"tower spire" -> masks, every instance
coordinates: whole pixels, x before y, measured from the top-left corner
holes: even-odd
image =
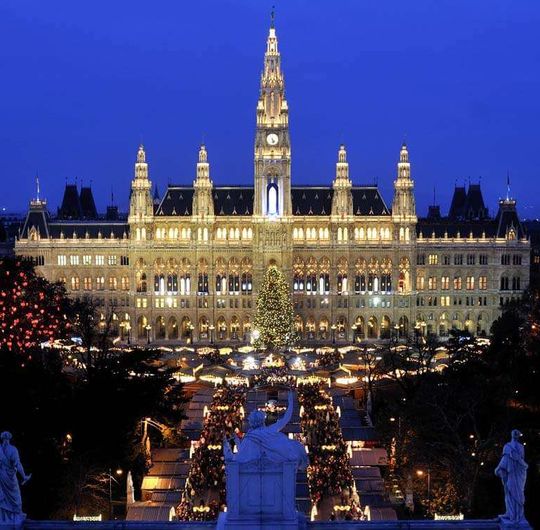
[[[392,211],[392,215],[399,217],[416,218],[414,192],[414,184],[411,178],[411,169],[409,159],[409,155],[407,147],[405,143],[403,143],[400,150],[399,161],[397,165],[397,177],[394,183],[394,195]]]
[[[212,194],[213,183],[210,179],[210,165],[208,161],[208,153],[203,142],[199,148],[196,172],[196,177],[194,183],[194,191],[192,207],[193,214],[202,218],[214,215],[214,204]]]
[[[271,15],[271,21],[270,28],[275,28],[275,5],[272,6]]]
[[[342,143],[339,148],[338,153],[338,159],[336,165],[336,175],[333,184],[334,193],[332,199],[332,215],[338,217],[342,218],[353,214],[353,203],[351,190],[352,186],[352,183],[349,178],[349,165],[347,161],[347,155],[345,145]]]
[[[275,14],[273,9],[271,16],[271,24],[269,29],[264,57],[264,65],[260,80],[260,91],[257,106],[257,127],[255,141],[255,183],[254,214],[263,216],[278,217],[292,214],[292,205],[290,187],[290,163],[291,157],[290,140],[288,126],[288,107],[285,95],[284,75],[281,69],[281,58],[278,48],[278,42],[275,27]]]

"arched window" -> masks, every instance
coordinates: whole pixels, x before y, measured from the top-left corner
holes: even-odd
[[[267,193],[267,211],[268,215],[278,215],[278,189],[276,183],[268,184]]]

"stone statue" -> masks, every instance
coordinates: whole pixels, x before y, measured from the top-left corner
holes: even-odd
[[[527,465],[524,459],[524,448],[518,439],[523,435],[517,430],[512,430],[511,435],[512,440],[504,445],[502,458],[499,464],[495,470],[495,475],[502,479],[504,490],[506,510],[505,514],[499,516],[501,524],[516,527],[530,528],[530,527],[524,516],[524,502],[525,500],[524,491],[526,479]]]
[[[264,456],[268,461],[276,463],[288,461],[295,461],[298,468],[305,469],[308,463],[307,454],[302,444],[295,440],[290,439],[280,431],[285,427],[292,417],[293,409],[293,391],[288,393],[288,407],[283,417],[270,426],[265,425],[266,414],[258,410],[251,412],[248,418],[249,429],[242,440],[235,436],[235,442],[239,451],[233,456],[228,441],[224,444],[225,456],[226,460],[233,460],[240,463],[245,463],[260,459]]]
[[[22,502],[19,484],[17,478],[17,471],[22,479],[22,484],[25,484],[31,477],[31,475],[26,475],[20,461],[17,449],[10,442],[13,436],[8,432],[3,432],[0,437],[0,523],[20,523],[26,518],[22,511]]]
[[[291,419],[293,411],[293,392],[288,394],[288,406],[284,416],[271,426],[265,426],[265,412],[254,411],[248,417],[249,429],[242,439],[235,437],[238,452],[233,455],[228,439],[224,439],[224,450],[226,474],[227,511],[219,514],[216,530],[298,530],[306,528],[305,516],[297,511],[295,501],[296,477],[298,468],[306,468],[308,459],[303,445],[280,432]]]

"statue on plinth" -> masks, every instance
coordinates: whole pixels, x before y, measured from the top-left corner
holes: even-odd
[[[23,485],[31,478],[31,475],[26,475],[20,460],[18,451],[11,443],[12,435],[8,432],[3,432],[0,437],[0,523],[20,523],[25,519],[25,515],[22,511],[22,502],[19,484],[17,478],[17,472],[21,476]]]
[[[295,494],[297,470],[307,467],[308,460],[304,446],[280,432],[291,419],[293,411],[293,393],[289,392],[287,412],[277,422],[269,426],[265,425],[266,415],[261,411],[253,411],[248,418],[249,430],[241,440],[235,435],[237,452],[233,454],[227,438],[223,441],[226,475],[227,511],[219,514],[217,526],[217,530],[294,530],[305,529],[306,524],[305,517],[296,510]]]
[[[264,412],[258,410],[251,412],[248,418],[249,429],[241,441],[235,434],[235,441],[238,452],[233,456],[228,441],[225,446],[225,460],[233,460],[240,463],[245,463],[260,459],[264,455],[266,459],[274,463],[295,461],[299,469],[306,469],[308,461],[305,449],[300,442],[290,439],[280,431],[289,423],[293,412],[293,391],[288,393],[288,407],[283,417],[270,426],[265,425],[266,416]]]
[[[495,470],[495,475],[502,479],[503,484],[506,509],[506,513],[498,517],[503,526],[530,528],[530,527],[524,515],[524,506],[525,498],[524,491],[528,466],[524,459],[524,445],[518,441],[522,434],[517,430],[512,430],[511,435],[511,441],[504,445],[502,458],[499,464]]]

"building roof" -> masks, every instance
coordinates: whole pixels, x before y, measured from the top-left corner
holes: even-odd
[[[81,239],[88,238],[93,239],[100,238],[112,238],[121,239],[129,235],[129,225],[125,222],[121,221],[117,222],[109,221],[61,221],[57,220],[49,223],[49,231],[50,237],[55,238],[63,237],[67,239],[75,237]]]
[[[191,216],[192,212],[192,206],[194,190],[193,187],[179,186],[170,185],[154,212],[156,216]]]
[[[81,187],[79,199],[80,201],[82,216],[85,219],[97,219],[98,215],[91,187]]]
[[[382,196],[379,191],[377,186],[352,187],[353,203],[353,211],[354,215],[377,215],[390,215],[390,211],[386,205]]]
[[[70,219],[81,219],[83,215],[80,198],[76,184],[66,184],[62,203],[58,211],[58,218],[67,220]]]
[[[253,215],[254,191],[254,187],[214,187],[213,191],[214,207],[214,215],[221,215],[232,216],[236,215],[241,216]]]
[[[330,215],[332,202],[333,190],[331,187],[312,187],[307,186],[303,187],[292,187],[291,191],[292,209],[292,214],[298,216],[321,215]]]
[[[488,218],[488,210],[485,206],[480,184],[469,184],[468,190],[464,187],[455,187],[448,216],[450,218],[458,220],[463,219],[474,220]]]
[[[25,238],[29,238],[31,229],[35,228],[41,238],[48,238],[50,234],[49,231],[49,225],[50,217],[45,203],[41,201],[32,201],[21,231],[21,237]]]
[[[214,215],[219,216],[249,216],[253,214],[254,188],[249,186],[231,186],[223,187],[215,186],[212,191],[212,195],[214,203]],[[294,216],[325,215],[331,215],[333,191],[332,187],[318,186],[293,186],[291,190],[292,212]],[[170,185],[155,212],[155,216],[190,216],[192,212],[192,204],[194,192],[194,187]],[[376,186],[352,187],[354,215],[390,215],[390,211]]]
[[[510,231],[514,231],[515,238],[520,239],[525,236],[525,231],[521,222],[519,219],[516,208],[516,203],[512,198],[499,201],[499,210],[494,221],[496,225],[496,233],[499,238],[507,237]]]
[[[417,236],[421,236],[425,238],[432,238],[434,233],[436,238],[470,237],[471,232],[474,238],[493,237],[496,235],[496,225],[492,219],[478,220],[457,220],[448,217],[444,218],[419,218],[416,227]]]

